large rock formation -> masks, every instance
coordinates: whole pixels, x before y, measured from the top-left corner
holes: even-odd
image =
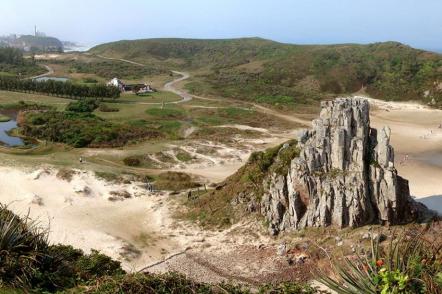
[[[415,202],[409,195],[408,181],[398,176],[394,164],[394,151],[390,143],[390,128],[384,128],[379,131],[370,127],[369,112],[369,104],[365,99],[349,98],[339,98],[333,101],[323,102],[319,119],[313,120],[313,129],[303,132],[298,141],[300,156],[292,160],[287,174],[271,174],[265,181],[267,188],[261,203],[261,211],[269,222],[273,233],[288,229],[300,229],[305,227],[334,226],[341,227],[355,227],[373,223],[390,224],[398,224],[412,221],[418,217],[419,213],[425,210],[424,206]]]

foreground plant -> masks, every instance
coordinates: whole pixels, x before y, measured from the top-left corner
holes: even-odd
[[[367,254],[359,253],[352,257],[345,257],[342,263],[337,260],[334,270],[335,279],[321,272],[319,280],[326,286],[340,294],[373,293],[389,294],[410,293],[442,293],[442,276],[441,253],[442,244],[434,243],[427,240],[423,237],[423,232],[412,236],[405,234],[393,239],[387,248],[383,248],[380,244],[378,239],[371,239],[371,247]]]
[[[10,211],[4,206],[0,204],[0,280],[1,284],[7,283],[13,285],[20,285],[28,283],[35,269],[36,260],[42,257],[42,252],[47,249],[47,231],[41,229],[35,222],[31,221],[26,217],[22,219]]]

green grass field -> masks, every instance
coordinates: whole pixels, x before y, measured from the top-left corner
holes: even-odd
[[[214,101],[197,99],[181,104],[166,104],[163,109],[161,104],[146,104],[152,101],[160,101],[164,99],[175,101],[181,99],[176,94],[165,92],[158,92],[146,97],[140,97],[129,94],[123,95],[121,99],[114,102],[106,102],[110,107],[118,109],[118,112],[101,112],[97,109],[93,114],[115,123],[127,123],[159,130],[167,136],[163,138],[143,141],[116,148],[75,148],[62,144],[58,144],[42,141],[33,149],[0,147],[0,157],[5,164],[31,166],[39,166],[47,164],[62,168],[79,168],[102,172],[119,174],[127,172],[151,176],[162,172],[152,166],[129,167],[123,164],[123,158],[133,156],[141,156],[145,154],[159,154],[163,151],[168,149],[170,144],[178,146],[188,143],[189,140],[212,139],[216,141],[228,141],[231,136],[240,133],[245,136],[256,135],[234,129],[210,129],[211,127],[232,124],[251,124],[258,127],[279,127],[285,129],[294,125],[246,108],[244,102],[238,102],[218,100]],[[72,102],[73,100],[42,95],[0,91],[0,106],[15,104],[20,101],[54,106],[59,111],[63,111],[68,103]],[[192,126],[202,129],[187,139],[183,138],[184,130]],[[185,163],[191,159],[189,153],[181,152],[178,156],[180,161]],[[78,158],[83,157],[86,163],[80,164]]]
[[[35,103],[49,105],[54,107],[59,110],[63,110],[67,104],[73,100],[69,99],[61,98],[37,94],[33,94],[14,92],[0,91],[0,105],[10,104],[14,104],[20,102],[18,101],[23,101],[29,103]]]

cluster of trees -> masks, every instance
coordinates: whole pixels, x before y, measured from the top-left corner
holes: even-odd
[[[70,106],[76,111],[57,112],[59,111],[33,112],[27,113],[24,120],[21,125],[21,133],[25,136],[54,142],[58,142],[67,144],[77,148],[86,147],[120,147],[133,141],[144,139],[153,139],[163,136],[159,131],[140,126],[136,126],[126,123],[119,124],[107,121],[89,112],[84,112],[84,104],[80,105],[74,105]]]
[[[86,99],[82,99],[74,102],[70,102],[67,106],[65,110],[67,111],[85,113],[90,113],[92,112],[99,107],[99,103],[96,99],[88,98]]]
[[[22,51],[18,49],[12,48],[6,47],[8,48],[0,48],[0,63],[12,64],[16,65],[20,65],[24,63]]]
[[[4,76],[0,76],[0,90],[34,93],[41,93],[54,96],[74,98],[90,97],[93,98],[118,98],[120,95],[120,91],[116,87],[108,86],[101,84],[86,86],[88,85],[80,85],[69,82],[62,82],[50,80],[45,81],[25,80],[21,80],[16,78]]]
[[[0,48],[0,69],[1,75],[19,76],[23,77],[37,75],[45,71],[44,69],[35,63],[35,60],[31,59],[27,60],[23,58],[23,54],[21,50],[14,48],[10,48]]]

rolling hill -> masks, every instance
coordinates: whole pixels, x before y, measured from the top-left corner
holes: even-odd
[[[325,98],[362,90],[374,97],[389,100],[420,100],[442,106],[442,55],[418,49],[396,42],[375,43],[366,45],[354,44],[326,45],[291,45],[258,38],[245,38],[241,39],[209,40],[181,39],[152,39],[116,42],[100,45],[91,49],[89,53],[137,61],[145,64],[191,71],[194,71],[194,79],[186,87],[195,94],[214,95],[239,98],[267,104],[283,106],[301,103],[311,103]]]

